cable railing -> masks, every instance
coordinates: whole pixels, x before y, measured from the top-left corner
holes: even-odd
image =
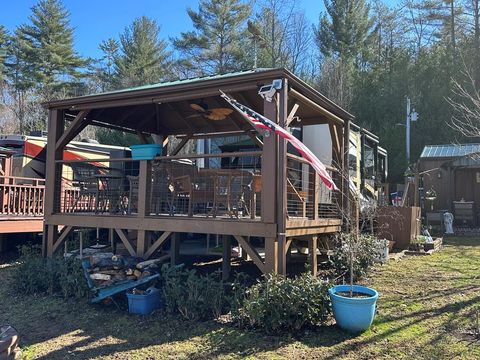
[[[262,216],[262,189],[266,186],[275,186],[276,178],[262,178],[261,151],[227,153],[172,156],[163,156],[144,162],[145,169],[142,174],[140,160],[128,159],[110,159],[90,161],[60,161],[57,176],[62,176],[63,182],[61,194],[55,202],[55,212],[76,214],[85,213],[104,215],[177,217],[200,217],[260,220]],[[312,219],[338,217],[336,199],[321,181],[311,166],[300,158],[288,155],[286,184],[287,218]],[[263,201],[276,201],[264,198]]]

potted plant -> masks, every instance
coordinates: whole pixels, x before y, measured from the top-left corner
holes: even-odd
[[[369,328],[373,321],[376,310],[376,303],[379,296],[378,292],[371,288],[359,285],[354,285],[354,269],[355,263],[359,261],[357,255],[362,251],[366,245],[364,239],[360,234],[359,223],[359,206],[357,201],[355,221],[354,225],[355,231],[342,234],[342,246],[346,247],[346,251],[348,255],[349,273],[349,284],[333,286],[329,289],[329,293],[332,305],[333,314],[338,326],[347,331],[356,333],[364,331]],[[368,243],[367,246],[374,247],[372,243]],[[375,251],[375,248],[366,250]]]

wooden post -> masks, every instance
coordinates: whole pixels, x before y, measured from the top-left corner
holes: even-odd
[[[226,280],[230,277],[231,263],[231,253],[232,249],[231,242],[231,236],[229,235],[223,235],[222,238],[223,251],[222,256],[222,280]]]
[[[278,243],[275,237],[269,237],[265,239],[265,273],[274,273],[278,272]]]
[[[276,219],[275,214],[276,208],[275,210],[276,202],[275,204],[276,192],[276,182],[271,180],[276,179],[277,155],[276,157],[278,137],[276,135],[270,134],[270,136],[264,138],[264,143],[262,151],[262,161],[261,170],[262,180],[261,203],[261,213],[262,221],[268,223],[274,223]],[[276,120],[276,103],[264,100],[264,116],[274,121]]]
[[[318,266],[317,257],[317,251],[318,237],[316,236],[312,236],[312,239],[308,242],[309,246],[309,254],[310,262],[311,272],[313,276],[317,276],[317,270]]]
[[[151,182],[151,174],[152,176],[151,162],[147,160],[141,160],[139,168],[139,177],[138,200],[138,216],[143,218],[144,217],[150,215],[150,204]]]
[[[61,184],[61,180],[62,176],[61,172],[62,166],[55,161],[63,159],[63,148],[56,149],[56,145],[64,130],[64,114],[62,110],[52,109],[49,112],[47,145],[46,166],[45,195],[44,208],[44,214],[47,216],[52,215],[57,210],[56,207],[60,198]],[[54,244],[58,236],[58,225],[51,225],[47,223],[44,228],[43,245],[42,247],[44,256],[52,257]]]
[[[287,206],[287,192],[286,188],[287,172],[287,144],[285,139],[278,137],[277,178],[277,216],[278,250],[278,273],[286,276],[286,228]],[[284,129],[286,126],[288,111],[288,84],[287,79],[284,79],[282,88],[279,94],[278,124]]]
[[[151,178],[151,162],[147,160],[141,160],[139,166],[139,177],[138,200],[138,217],[143,218],[146,216],[150,215],[150,208]],[[138,230],[136,252],[137,257],[143,257],[148,248],[148,235],[146,230],[142,229]]]
[[[171,236],[171,246],[170,251],[171,263],[172,267],[178,263],[180,246],[180,234],[175,232]]]
[[[147,249],[148,245],[148,235],[149,233],[145,230],[138,230],[137,237],[136,256],[139,257],[143,257]]]

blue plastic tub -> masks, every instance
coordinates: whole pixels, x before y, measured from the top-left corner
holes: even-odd
[[[130,145],[132,159],[139,160],[150,160],[155,158],[156,156],[161,155],[161,150],[162,148],[160,144],[143,144],[139,145]]]
[[[129,309],[129,313],[133,314],[137,314],[148,315],[153,311],[161,306],[161,294],[159,289],[153,288],[149,288],[145,294],[139,294],[127,293],[128,303]]]
[[[331,299],[334,316],[338,326],[347,331],[355,333],[362,332],[369,328],[373,321],[376,310],[376,303],[379,295],[376,290],[366,287],[358,285],[353,285],[353,291],[371,296],[367,298],[351,298],[338,295],[339,292],[346,292],[350,291],[350,285],[338,285],[329,289],[329,294]]]

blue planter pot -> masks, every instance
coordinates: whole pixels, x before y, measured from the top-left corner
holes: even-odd
[[[353,285],[353,291],[371,296],[367,298],[351,298],[338,295],[338,293],[350,291],[350,285],[338,285],[329,289],[329,293],[332,304],[333,313],[338,326],[347,331],[355,333],[365,331],[372,323],[375,315],[376,307],[376,303],[379,295],[376,290],[366,287],[358,285]]]

